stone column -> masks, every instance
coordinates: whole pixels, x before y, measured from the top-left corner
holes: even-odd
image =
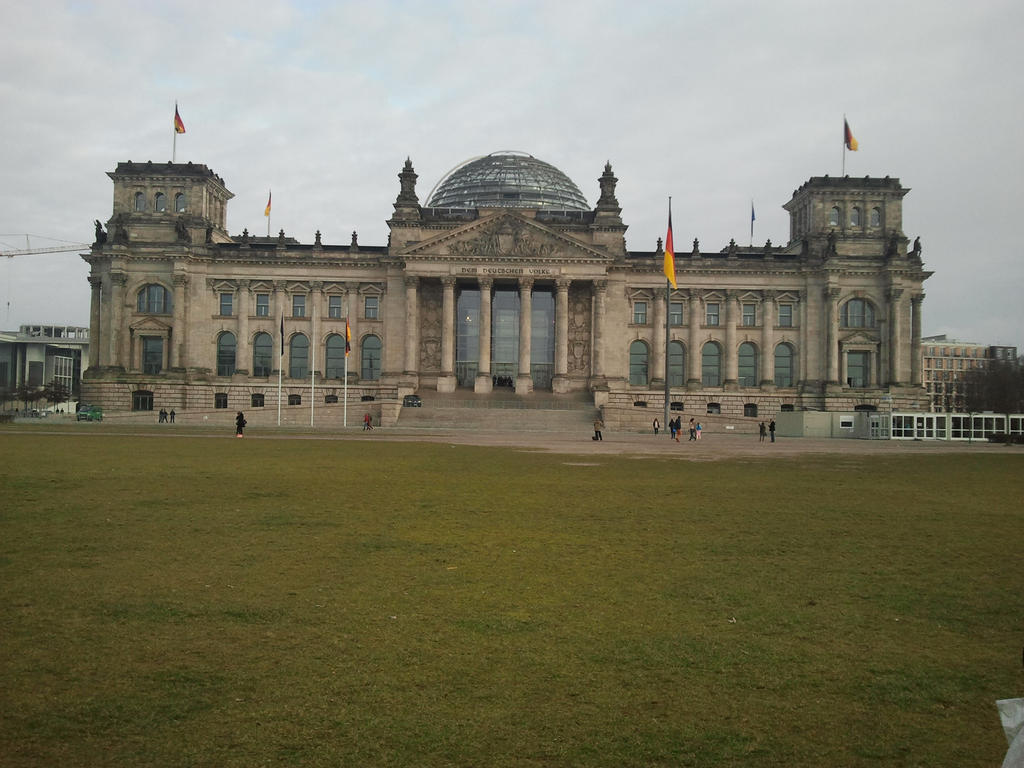
[[[654,303],[652,314],[653,327],[652,331],[651,370],[650,387],[664,389],[665,379],[667,372],[665,324],[666,316],[666,294],[667,288],[659,288],[654,291]]]
[[[699,341],[699,336],[702,323],[702,295],[700,290],[690,288],[688,302],[689,317],[688,340],[688,346],[686,359],[687,371],[687,390],[696,390],[702,388],[701,363],[701,351]]]
[[[916,294],[911,297],[912,314],[911,319],[911,384],[918,387],[922,386],[921,357],[921,313],[924,294]]]
[[[776,314],[776,295],[774,291],[768,290],[763,291],[761,320],[762,324],[760,379],[760,386],[765,389],[774,389],[774,329]]]
[[[839,316],[838,305],[840,288],[830,286],[825,288],[825,299],[827,323],[827,346],[826,351],[827,383],[835,385],[845,385],[840,376],[840,353],[838,341],[839,331]]]
[[[251,292],[248,280],[240,280],[236,294],[237,298],[237,319],[236,360],[235,364],[236,374],[249,375],[251,361],[249,331],[249,318],[251,303]]]
[[[98,275],[90,275],[88,279],[91,287],[90,320],[90,332],[88,362],[89,368],[101,366],[100,352],[103,341],[103,332],[101,322],[102,278]]]
[[[480,278],[478,282],[480,293],[480,303],[478,363],[478,370],[473,390],[478,393],[490,393],[493,389],[493,383],[491,371],[491,323],[493,278]]]
[[[361,309],[360,305],[359,282],[347,282],[345,286],[345,309],[351,337],[350,344],[351,349],[347,363],[348,374],[358,379],[361,374],[361,348],[359,342],[359,322]]]
[[[605,383],[606,375],[604,367],[604,345],[606,337],[605,330],[607,285],[607,280],[597,280],[593,282],[594,317],[593,340],[592,383],[599,385]]]
[[[797,374],[797,385],[802,387],[808,377],[808,362],[810,343],[808,328],[808,292],[802,289],[799,293],[799,303],[797,309],[799,328],[799,340]]]
[[[437,383],[437,392],[454,392],[456,388],[456,378],[454,374],[455,342],[455,278],[451,276],[446,276],[441,278],[443,290],[442,315],[441,362],[441,371]]]
[[[406,300],[406,336],[405,340],[406,348],[405,375],[416,376],[418,372],[419,346],[418,301],[418,277],[412,276],[405,278]]]
[[[568,330],[569,326],[568,295],[571,280],[566,278],[557,278],[556,283],[555,328],[555,368],[552,388],[555,393],[564,393],[569,391],[568,372]]]
[[[905,373],[902,360],[903,342],[903,329],[901,321],[901,298],[904,290],[900,288],[892,288],[887,292],[889,333],[887,342],[889,366],[888,375],[889,384],[899,385],[905,381]]]
[[[515,386],[516,394],[527,394],[533,391],[533,386],[531,373],[532,329],[532,296],[533,278],[521,277],[519,281],[520,304],[519,323],[519,347],[518,368]]]
[[[320,346],[320,337],[321,333],[318,325],[321,303],[323,283],[319,281],[311,281],[310,286],[309,314],[310,320],[309,341],[310,345],[309,352],[310,370],[317,374],[313,381],[323,378],[319,375],[325,368],[324,361],[325,353]]]
[[[738,360],[736,322],[736,306],[738,300],[735,291],[725,291],[725,336],[724,367],[725,378],[723,383],[726,390],[738,390]]]
[[[129,329],[125,320],[126,289],[127,277],[124,273],[111,273],[111,311],[109,340],[110,344],[110,365],[130,369],[131,365],[128,354]]]

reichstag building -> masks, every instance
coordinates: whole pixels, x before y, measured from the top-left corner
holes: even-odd
[[[444,177],[422,204],[412,161],[400,169],[387,244],[349,244],[303,243],[283,233],[270,238],[226,231],[226,208],[232,196],[224,181],[205,165],[124,162],[113,171],[113,212],[106,224],[96,222],[96,242],[83,257],[91,266],[91,342],[82,398],[108,410],[276,408],[279,376],[287,406],[339,403],[347,375],[347,398],[374,400],[384,424],[397,422],[405,394],[473,392],[477,396],[591,397],[610,425],[647,421],[664,407],[666,378],[675,410],[763,418],[785,410],[918,410],[926,405],[920,362],[922,285],[930,274],[902,229],[902,200],[907,191],[896,178],[812,177],[783,206],[790,214],[789,243],[744,248],[733,241],[709,251],[676,243],[677,290],[665,281],[661,239],[648,251],[629,251],[612,168],[607,163],[597,181],[594,207],[564,172],[523,152],[500,152],[468,161]],[[351,350],[346,362],[346,328]]]

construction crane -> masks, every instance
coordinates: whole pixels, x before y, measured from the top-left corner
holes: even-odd
[[[25,238],[26,248],[8,248],[5,243],[0,242],[0,255],[10,258],[16,256],[51,253],[72,252],[90,248],[90,244],[67,241],[43,236],[26,234],[0,234],[0,238],[12,237]],[[30,238],[48,240],[60,243],[62,245],[42,248],[32,248]]]

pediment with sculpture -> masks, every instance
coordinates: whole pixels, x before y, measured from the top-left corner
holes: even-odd
[[[566,260],[612,260],[606,252],[543,225],[533,220],[512,213],[501,213],[469,224],[417,244],[404,253],[405,257],[453,258],[462,261],[479,261],[520,260],[536,262]]]

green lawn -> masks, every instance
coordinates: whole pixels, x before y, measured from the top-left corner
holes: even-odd
[[[703,462],[642,458],[576,457],[442,444],[93,435],[58,436],[0,430],[0,649],[0,765],[7,766],[845,766],[998,766],[1007,747],[993,701],[1024,694],[1024,571],[1022,564],[1024,463],[1019,455],[963,455]]]

